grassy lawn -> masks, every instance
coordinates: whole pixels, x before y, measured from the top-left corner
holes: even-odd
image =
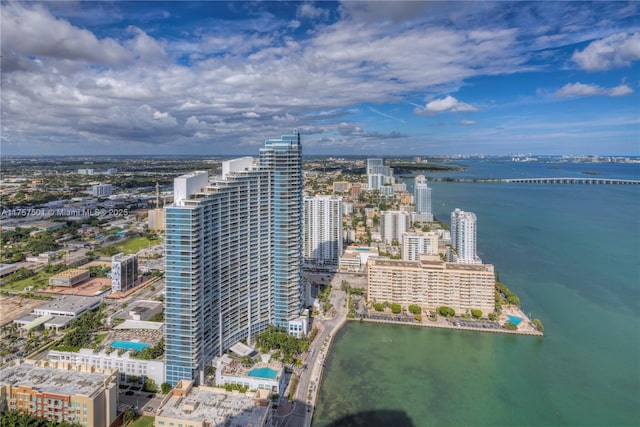
[[[129,427],[153,427],[153,425],[154,417],[150,416],[142,416],[136,420],[132,423],[127,426]]]
[[[20,291],[24,290],[27,286],[34,286],[34,288],[45,288],[48,284],[48,280],[52,275],[42,271],[31,277],[12,283],[8,285],[2,285],[2,290]]]
[[[94,338],[94,340],[95,344],[100,345],[103,340],[105,339],[108,334],[109,333],[100,333],[102,334],[97,334]]]
[[[148,246],[157,244],[161,242],[161,238],[155,239],[148,239],[144,237],[134,237],[121,242],[113,246],[117,249],[117,253],[122,252],[126,254],[131,254],[135,253],[144,248]]]

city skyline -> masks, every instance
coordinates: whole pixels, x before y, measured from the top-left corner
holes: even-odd
[[[53,2],[31,3],[3,2],[2,9],[2,155],[93,154],[190,154],[233,155],[254,153],[266,138],[297,128],[305,137],[306,155],[503,154],[511,153],[639,155],[640,4],[612,2],[318,2]]]

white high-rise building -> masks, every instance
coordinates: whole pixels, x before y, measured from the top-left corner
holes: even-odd
[[[415,178],[414,187],[414,191],[415,213],[416,211],[415,220],[423,222],[429,222],[433,221],[431,194],[431,188],[428,187],[426,179],[423,175],[420,175]]]
[[[92,186],[91,191],[92,195],[96,197],[105,196],[109,196],[112,194],[113,190],[113,186],[110,184],[105,184],[101,183]]]
[[[402,239],[402,260],[412,261],[416,261],[420,260],[420,254],[433,255],[438,255],[438,234],[435,232],[420,233],[404,233]]]
[[[471,212],[466,212],[456,208],[451,214],[451,241],[453,250],[450,254],[451,260],[456,263],[477,264],[483,261],[477,256],[476,244],[477,232],[476,225],[477,219],[475,214]]]
[[[341,198],[326,196],[317,196],[313,197],[305,197],[304,202],[304,246],[303,250],[305,262],[320,265],[332,265],[337,266],[343,251],[342,226],[343,207]]]
[[[288,327],[290,323],[300,324],[298,317],[302,311],[302,171],[300,135],[296,132],[280,139],[266,141],[258,160],[238,159],[225,162],[222,168],[225,176],[210,181],[206,172],[198,172],[177,178],[174,182],[174,204],[165,208],[165,357],[166,381],[173,385],[182,379],[203,381],[207,364],[239,341],[251,341],[270,324]]]
[[[411,225],[411,215],[409,212],[395,211],[380,211],[380,224],[381,238],[385,243],[392,244],[395,242],[400,245],[402,244],[402,235],[409,230]]]
[[[381,190],[382,187],[386,185],[391,187],[385,192],[391,192],[391,196],[393,193],[393,186],[394,182],[393,173],[393,169],[388,166],[385,166],[382,158],[371,158],[367,160],[368,190]]]

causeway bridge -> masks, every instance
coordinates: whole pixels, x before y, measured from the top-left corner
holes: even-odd
[[[523,183],[546,184],[618,184],[627,185],[640,184],[640,180],[615,179],[578,177],[555,177],[553,178],[526,178],[504,179],[503,182],[514,183]]]

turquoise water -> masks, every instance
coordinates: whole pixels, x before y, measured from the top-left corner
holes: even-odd
[[[328,355],[313,426],[342,425],[337,420],[371,411],[393,411],[406,417],[413,426],[637,426],[640,419],[640,254],[640,186],[607,186],[432,182],[434,215],[447,222],[454,207],[477,213],[478,221],[478,251],[484,262],[494,264],[503,282],[519,296],[525,312],[541,319],[545,328],[545,338],[372,324],[348,323],[336,336],[335,346]],[[637,178],[639,169],[625,164],[622,171],[615,171],[615,165],[559,165],[571,170],[548,169],[548,176],[563,176],[601,168],[601,177]],[[500,176],[538,176],[548,166],[501,164],[493,171]],[[491,165],[482,164],[482,173],[491,173]],[[464,173],[474,176],[472,166]],[[384,425],[369,421],[370,426]]]
[[[255,368],[251,370],[247,373],[247,376],[254,377],[273,379],[277,378],[278,372],[278,371],[272,369],[267,367],[264,367],[260,368]]]
[[[112,348],[130,350],[142,351],[143,349],[151,346],[150,344],[146,343],[126,341],[121,341],[117,340],[112,342],[111,345]]]
[[[511,322],[512,323],[516,326],[520,325],[519,324],[523,319],[520,317],[509,315],[507,316]]]

